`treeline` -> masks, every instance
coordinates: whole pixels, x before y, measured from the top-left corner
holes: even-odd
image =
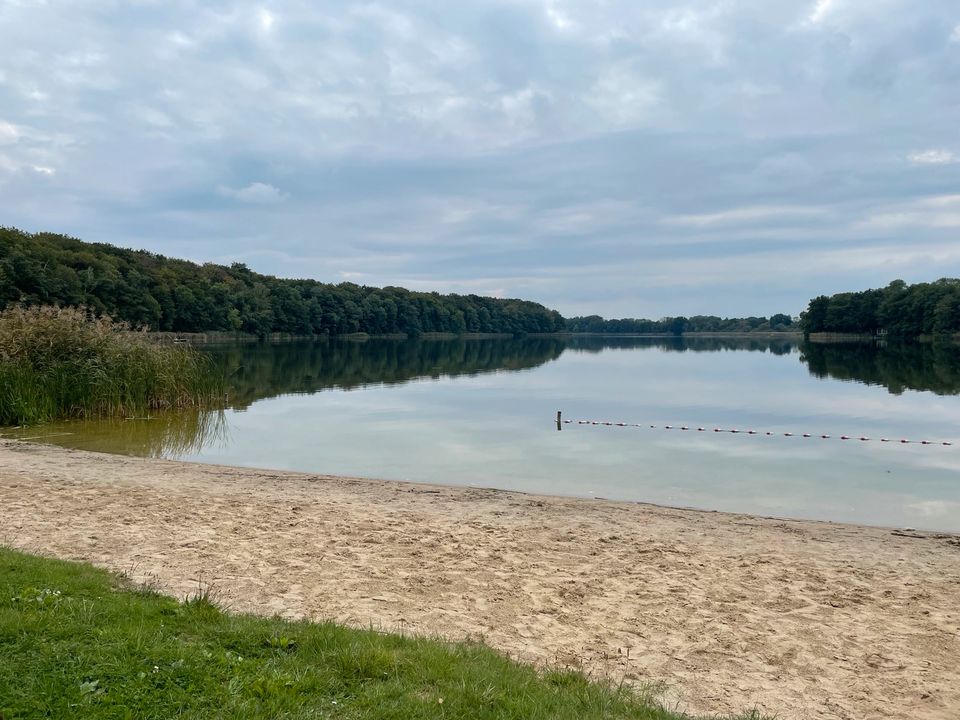
[[[723,333],[776,332],[788,332],[796,329],[792,318],[785,314],[776,314],[771,317],[723,318],[716,316],[669,317],[658,320],[623,318],[625,319],[605,319],[597,315],[567,318],[565,326],[567,331],[577,333],[599,333],[664,334],[681,335],[685,333],[710,332]]]
[[[800,325],[804,333],[844,333],[873,335],[882,332],[895,337],[960,333],[960,279],[943,278],[934,282],[909,285],[901,280],[894,280],[886,288],[841,293],[830,296],[820,296],[811,300],[807,309],[801,315]]]
[[[50,233],[31,234],[12,228],[0,228],[0,309],[14,304],[84,306],[136,326],[162,331],[185,332],[223,331],[255,334],[334,335],[361,332],[372,334],[404,333],[413,336],[428,332],[521,334],[555,332],[565,329],[562,315],[539,304],[524,300],[414,292],[398,287],[372,288],[349,283],[329,284],[307,279],[282,279],[253,272],[244,265],[197,264],[142,251],[134,251]]]

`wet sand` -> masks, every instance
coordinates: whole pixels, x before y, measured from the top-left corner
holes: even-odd
[[[522,660],[573,665],[594,673],[640,683],[665,683],[664,702],[692,713],[732,713],[755,707],[782,718],[869,718],[952,719],[960,717],[960,538],[948,535],[664,508],[646,505],[246,469],[115,456],[0,440],[0,543],[40,554],[87,561],[158,583],[162,590],[182,597],[212,583],[222,603],[234,610],[297,617],[330,618],[358,625],[460,638],[476,636]]]

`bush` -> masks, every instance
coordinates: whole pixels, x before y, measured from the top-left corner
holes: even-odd
[[[94,317],[87,309],[17,306],[0,312],[0,424],[31,424],[61,418],[83,418],[99,416],[137,416],[153,410],[216,406],[224,396],[224,380],[208,358],[190,347],[159,344],[144,331],[136,331],[107,317]]]

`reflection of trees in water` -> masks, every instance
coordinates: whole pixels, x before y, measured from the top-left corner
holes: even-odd
[[[579,336],[575,335],[565,339],[565,346],[574,351],[598,353],[607,349],[649,349],[653,348],[669,352],[699,352],[744,351],[767,352],[777,355],[787,355],[799,346],[799,341],[793,338],[731,337],[681,337],[671,336],[655,337],[645,336]]]
[[[515,339],[392,340],[386,339],[309,341],[268,344],[250,344],[216,348],[212,350],[217,363],[227,373],[231,407],[242,409],[260,399],[294,393],[311,393],[330,388],[350,389],[372,384],[397,384],[420,378],[438,378],[444,376],[474,375],[501,370],[521,370],[536,367],[559,357],[564,349],[564,342],[556,337]]]
[[[678,338],[573,336],[515,339],[389,340],[334,340],[221,346],[210,351],[229,377],[230,406],[242,410],[257,400],[292,393],[311,393],[330,388],[349,389],[371,384],[398,384],[422,378],[434,378],[530,369],[559,358],[563,352],[599,352],[612,349],[655,350],[674,352],[706,352],[751,351],[785,355],[800,347],[800,357],[813,375],[880,385],[897,394],[906,389],[929,390],[939,394],[960,394],[960,346],[910,343],[878,347],[870,343],[830,344],[799,343],[791,339],[735,338]],[[69,446],[150,457],[174,457],[198,454],[203,449],[226,443],[228,430],[223,412],[189,411],[158,414],[143,420],[76,421],[47,426],[45,433],[69,432],[53,441]]]
[[[883,386],[895,395],[907,390],[930,391],[940,395],[960,395],[960,346],[949,343],[891,343],[879,346],[871,342],[859,343],[805,343],[801,347],[801,361],[806,363],[811,374],[819,378],[833,378]]]
[[[797,346],[793,340],[744,338],[604,337],[563,337],[423,340],[370,339],[360,340],[335,339],[315,341],[249,344],[216,347],[210,350],[228,377],[231,407],[242,409],[260,399],[294,393],[311,393],[330,388],[350,389],[372,384],[398,384],[421,378],[469,375],[505,370],[509,371],[533,368],[559,358],[564,351],[597,352],[607,349],[658,349],[670,351],[711,352],[725,350],[747,350],[787,354]]]
[[[196,454],[205,448],[225,445],[228,438],[228,428],[223,410],[206,411],[194,410],[163,414],[149,420],[139,421],[129,421],[118,429],[126,448],[137,446],[136,455],[152,457],[166,457]]]
[[[47,437],[58,445],[106,452],[156,458],[177,457],[196,454],[205,448],[225,445],[228,438],[228,428],[223,410],[206,411],[194,408],[152,414],[147,417],[127,419],[117,418],[66,421],[44,425],[42,429],[26,428],[21,436]]]

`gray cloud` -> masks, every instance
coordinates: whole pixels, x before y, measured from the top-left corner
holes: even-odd
[[[955,193],[960,184],[956,127],[960,126],[960,11],[953,0],[852,2],[848,0],[686,2],[523,0],[437,4],[415,0],[317,5],[306,0],[242,2],[0,2],[0,222],[208,261],[242,261],[271,274],[531,297],[568,313],[597,312],[610,315],[797,313],[812,294],[884,284],[896,276],[912,281],[959,273]]]

